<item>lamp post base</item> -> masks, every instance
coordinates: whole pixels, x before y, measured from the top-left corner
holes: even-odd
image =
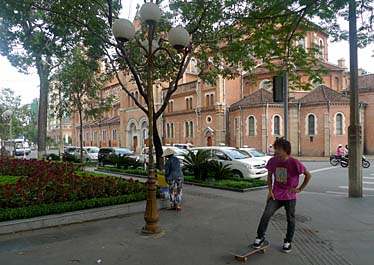
[[[144,234],[148,234],[146,235],[153,234],[158,234],[162,232],[162,231],[159,225],[157,224],[153,225],[149,225],[147,224],[142,228],[141,232]]]
[[[150,175],[146,183],[147,191],[147,200],[145,213],[144,217],[145,221],[145,225],[142,229],[142,233],[147,234],[156,234],[161,232],[161,229],[158,223],[159,216],[158,215],[158,211],[156,193],[157,188],[153,170],[151,168],[150,173]]]

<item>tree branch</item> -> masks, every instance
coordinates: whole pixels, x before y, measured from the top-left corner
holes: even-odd
[[[143,89],[141,80],[140,79],[135,68],[128,57],[125,50],[123,46],[118,45],[118,48],[121,52],[121,54],[119,54],[117,48],[116,50],[118,55],[120,56],[122,55],[126,62],[130,70],[134,77],[136,85],[137,85],[139,92],[143,97],[147,105],[148,105],[148,99],[144,89]]]
[[[115,72],[116,77],[123,91],[125,91],[128,96],[133,99],[135,103],[143,112],[147,113],[149,111],[143,107],[138,101],[130,92],[126,87],[125,85],[120,78],[120,77],[117,70],[116,71],[116,66],[115,66],[113,61],[111,58],[111,57],[106,49],[104,49],[105,54],[108,56],[110,63],[112,66]]]
[[[163,103],[161,107],[156,113],[156,119],[160,117],[165,110],[168,103],[172,94],[177,90],[178,86],[178,82],[181,78],[186,69],[193,54],[192,52],[186,52],[184,55],[182,62],[180,65],[177,75],[175,80],[169,84],[169,87]],[[187,61],[186,59],[187,57]]]

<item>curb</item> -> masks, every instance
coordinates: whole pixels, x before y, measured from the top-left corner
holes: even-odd
[[[133,177],[138,178],[147,179],[147,176],[141,175],[137,175],[128,173],[112,171],[108,171],[100,169],[94,169],[95,172],[105,173],[109,174],[113,174],[123,176]]]
[[[141,202],[136,202],[103,207],[76,211],[59,214],[50,215],[9,221],[0,222],[0,235],[45,228],[80,223],[125,215],[134,214],[144,212],[146,205],[146,201],[139,201]],[[168,200],[162,199],[158,199],[157,202],[158,209],[163,209],[168,207]]]

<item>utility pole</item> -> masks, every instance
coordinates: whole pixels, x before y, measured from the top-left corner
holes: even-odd
[[[361,163],[362,159],[361,136],[361,130],[362,130],[359,118],[359,105],[358,82],[358,69],[357,46],[357,36],[356,13],[356,0],[349,0],[349,34],[350,56],[350,125],[348,130],[349,134],[348,136],[349,154],[349,197],[363,197],[362,178],[362,172]]]
[[[287,70],[284,70],[283,75],[283,94],[284,112],[284,137],[287,141],[288,139],[288,74]]]

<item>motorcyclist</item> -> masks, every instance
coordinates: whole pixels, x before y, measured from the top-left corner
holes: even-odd
[[[347,157],[349,152],[348,147],[348,145],[345,145],[344,152],[344,156],[346,156]]]
[[[340,159],[344,154],[344,153],[343,149],[342,144],[339,144],[337,150],[337,155]]]

